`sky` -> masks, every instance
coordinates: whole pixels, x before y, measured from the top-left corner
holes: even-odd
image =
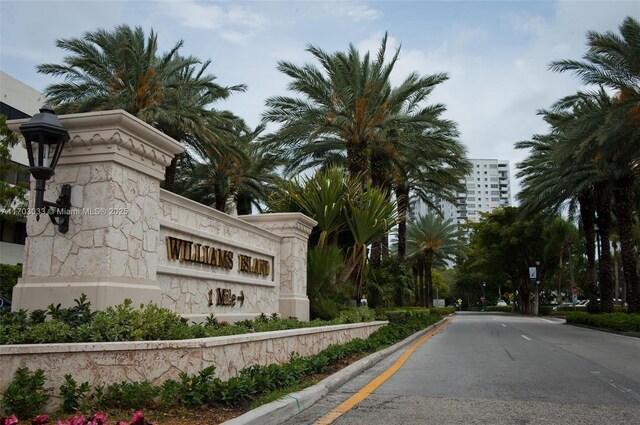
[[[120,24],[143,27],[147,33],[152,29],[157,33],[161,52],[183,39],[182,54],[212,60],[210,71],[221,85],[247,84],[248,90],[212,106],[232,111],[254,127],[260,122],[266,97],[293,94],[287,91],[288,78],[276,69],[278,61],[288,61],[300,65],[314,60],[305,49],[310,44],[329,52],[345,51],[351,43],[362,51],[377,51],[384,33],[388,33],[390,46],[402,48],[391,81],[397,85],[412,71],[423,75],[446,72],[450,79],[434,90],[430,103],[442,102],[448,107],[445,117],[456,121],[470,158],[494,158],[511,161],[512,195],[520,188],[515,178],[516,164],[526,156],[526,151],[514,150],[514,143],[546,131],[546,125],[535,112],[551,105],[558,99],[584,87],[575,76],[548,71],[549,62],[560,59],[579,59],[586,52],[586,31],[617,31],[626,15],[640,19],[640,1],[603,0],[545,1],[311,1],[261,1],[131,0],[0,0],[0,70],[41,91],[61,79],[36,73],[36,64],[61,63],[66,53],[55,46],[55,39],[81,37],[83,33],[101,28],[109,30]]]

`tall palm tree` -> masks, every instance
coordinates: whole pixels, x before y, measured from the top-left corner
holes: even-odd
[[[640,55],[640,23],[632,17],[626,17],[619,28],[620,35],[610,32],[600,33],[591,31],[587,35],[587,51],[582,61],[570,60],[555,61],[551,65],[551,69],[558,72],[571,72],[581,78],[584,83],[604,86],[617,92],[606,110],[602,109],[602,124],[592,131],[591,139],[599,148],[599,162],[608,162],[617,173],[613,194],[615,199],[615,211],[618,222],[621,239],[621,252],[630,312],[640,313],[640,280],[638,276],[637,262],[638,254],[631,233],[635,213],[634,188],[639,172],[638,166],[640,158],[640,69],[637,62]]]
[[[392,176],[399,216],[398,231],[398,258],[403,260],[406,253],[406,228],[407,214],[410,195],[414,194],[421,199],[435,211],[439,211],[434,200],[441,199],[456,203],[455,194],[463,189],[460,180],[469,172],[471,165],[466,158],[466,149],[457,139],[457,133],[455,127],[446,122],[439,127],[419,132],[416,136],[415,143],[401,145],[394,161],[395,167],[389,172]]]
[[[44,94],[56,107],[59,113],[72,113],[116,109],[123,109],[176,139],[190,146],[201,146],[208,143],[216,148],[220,148],[216,122],[225,121],[223,116],[208,107],[211,103],[227,97],[234,91],[244,90],[244,86],[223,87],[217,84],[213,75],[206,73],[209,61],[203,63],[193,56],[180,56],[179,51],[184,44],[180,40],[166,53],[158,54],[157,34],[152,30],[147,37],[142,28],[119,25],[112,32],[102,29],[84,33],[82,37],[56,40],[56,46],[70,53],[61,64],[42,64],[37,67],[39,73],[65,78],[65,82],[52,84],[46,88]],[[172,189],[175,161],[168,170],[166,186]]]
[[[526,217],[542,214],[550,216],[556,215],[567,205],[571,211],[578,204],[587,258],[587,285],[589,289],[590,301],[589,305],[591,309],[597,309],[597,298],[598,290],[595,251],[595,223],[596,203],[594,195],[593,186],[600,178],[594,170],[592,164],[578,161],[572,155],[568,155],[565,146],[575,146],[574,141],[568,140],[562,131],[555,129],[548,135],[533,135],[532,140],[516,143],[516,149],[530,149],[530,155],[517,166],[520,170],[518,177],[522,178],[522,189],[518,196],[521,203],[521,214]],[[541,111],[547,122],[553,122],[550,111]]]
[[[403,112],[404,104],[422,102],[434,86],[446,80],[446,74],[423,76],[414,73],[410,75],[395,89],[390,88],[389,77],[398,59],[400,48],[395,52],[389,61],[385,61],[387,46],[386,34],[374,60],[367,52],[364,56],[351,44],[347,52],[328,53],[311,45],[307,49],[320,64],[320,68],[312,64],[307,64],[301,67],[288,62],[279,62],[278,69],[292,79],[288,88],[300,97],[275,96],[267,99],[267,111],[263,114],[264,120],[281,124],[281,128],[264,140],[271,149],[281,149],[284,157],[295,158],[284,172],[291,173],[329,163],[337,164],[346,161],[347,169],[351,177],[358,179],[363,187],[371,180],[369,150],[372,144],[384,137],[388,129],[410,125],[423,117],[418,114],[410,116]]]
[[[433,213],[418,217],[415,221],[408,223],[407,236],[407,255],[414,260],[418,273],[418,281],[423,306],[432,307],[432,267],[435,261],[444,262],[454,259],[456,255],[460,254],[463,246],[460,233],[454,223],[449,219],[445,220]]]

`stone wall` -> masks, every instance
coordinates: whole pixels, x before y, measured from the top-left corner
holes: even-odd
[[[64,381],[64,374],[71,373],[77,382],[89,382],[92,386],[125,381],[148,381],[157,386],[169,379],[177,379],[180,372],[193,374],[209,366],[216,365],[216,376],[224,380],[237,375],[238,371],[253,364],[287,363],[291,351],[303,356],[315,354],[333,344],[345,343],[355,338],[366,338],[387,322],[362,323],[249,334],[177,341],[124,342],[23,345],[0,346],[0,392],[5,390],[19,367],[27,367],[33,371],[39,368],[45,370],[46,387],[54,389],[54,396],[49,407],[53,408],[59,403],[58,388]]]

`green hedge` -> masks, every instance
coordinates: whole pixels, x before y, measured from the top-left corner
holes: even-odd
[[[577,324],[591,326],[611,330],[623,332],[640,332],[640,314],[611,313],[607,314],[592,314],[585,312],[571,312],[566,314],[566,319],[567,323]]]
[[[22,265],[10,265],[0,264],[0,296],[8,299],[12,299],[12,292],[13,288],[17,283],[18,278],[20,278],[22,274]]]
[[[217,320],[211,314],[203,324],[190,324],[183,318],[171,311],[152,304],[142,305],[138,309],[134,308],[131,301],[127,300],[122,304],[99,311],[92,311],[84,293],[76,302],[75,307],[65,308],[51,304],[47,310],[9,312],[0,311],[0,345],[15,344],[132,341],[159,340],[173,340],[208,337],[281,330],[369,321],[373,320],[373,312],[365,307],[343,311],[340,318],[330,321],[317,320],[302,322],[294,318],[283,319],[276,314],[269,316],[261,315],[252,320],[246,320],[232,324]]]
[[[488,306],[486,309],[487,311],[492,312],[512,312],[512,307],[510,306]]]
[[[553,311],[553,307],[549,305],[545,305],[543,306],[539,306],[539,315],[544,316],[550,316]]]

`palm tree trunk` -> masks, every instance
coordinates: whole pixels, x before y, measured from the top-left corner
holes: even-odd
[[[573,244],[569,242],[568,247],[569,264],[570,278],[570,287],[568,293],[571,293],[573,297],[573,289],[575,286],[575,276],[573,258]]]
[[[370,160],[371,168],[371,181],[373,187],[383,190],[389,185],[386,184],[385,169],[382,160],[373,153]],[[380,268],[382,259],[382,249],[383,239],[388,236],[385,234],[371,244],[370,265],[375,269]],[[387,192],[387,196],[389,199],[389,192]],[[391,202],[390,198],[388,202]]]
[[[368,166],[366,149],[368,143],[360,141],[360,143],[354,142],[347,143],[346,149],[347,151],[347,160],[349,176],[355,180],[353,181],[359,182],[362,190],[365,190],[368,179],[367,172]]]
[[[619,274],[618,252],[617,247],[617,242],[614,241],[612,244],[613,248],[613,256],[614,274],[615,288],[614,293],[615,303],[617,303],[620,297]]]
[[[382,261],[385,261],[389,259],[389,236],[387,232],[382,238],[381,244],[382,256]]]
[[[238,215],[248,215],[252,214],[252,197],[243,195],[238,195],[236,198],[236,206]]]
[[[614,190],[615,211],[618,222],[621,246],[621,253],[623,268],[623,272],[626,288],[627,300],[629,308],[629,313],[640,313],[640,285],[637,270],[637,251],[633,239],[633,234],[632,230],[633,222],[634,189],[634,180],[632,175],[627,175],[617,180]]]
[[[597,304],[597,294],[598,290],[597,283],[597,277],[595,257],[595,237],[594,224],[595,210],[594,201],[591,193],[583,193],[578,196],[578,200],[580,205],[580,213],[585,241],[585,248],[587,259],[587,280],[589,292],[589,304],[587,307],[588,311],[593,312],[598,311]]]
[[[601,184],[597,184],[595,189],[596,193],[597,204],[596,208],[597,212],[597,216],[598,231],[602,248],[600,253],[599,260],[600,295],[601,303],[600,307],[602,312],[609,313],[613,312],[613,296],[614,288],[611,252],[610,252],[611,198],[605,194]]]
[[[564,264],[563,260],[564,260],[563,250],[561,249],[559,257],[559,269],[558,286],[557,303],[559,306],[562,302],[562,297],[561,293],[562,289],[562,282],[563,278]]]
[[[408,200],[409,202],[408,189],[405,184],[398,184],[396,187],[396,199],[398,215],[398,251],[397,255],[399,260],[404,260],[406,256],[406,242],[407,220]]]
[[[425,265],[426,279],[425,291],[426,293],[426,301],[425,306],[429,308],[433,307],[432,292],[433,292],[432,285],[432,272],[433,256],[433,252],[428,252],[426,255]]]
[[[179,156],[180,155],[176,155],[172,160],[170,165],[165,169],[165,174],[164,189],[171,192],[174,192],[175,180],[176,175],[177,163]]]

